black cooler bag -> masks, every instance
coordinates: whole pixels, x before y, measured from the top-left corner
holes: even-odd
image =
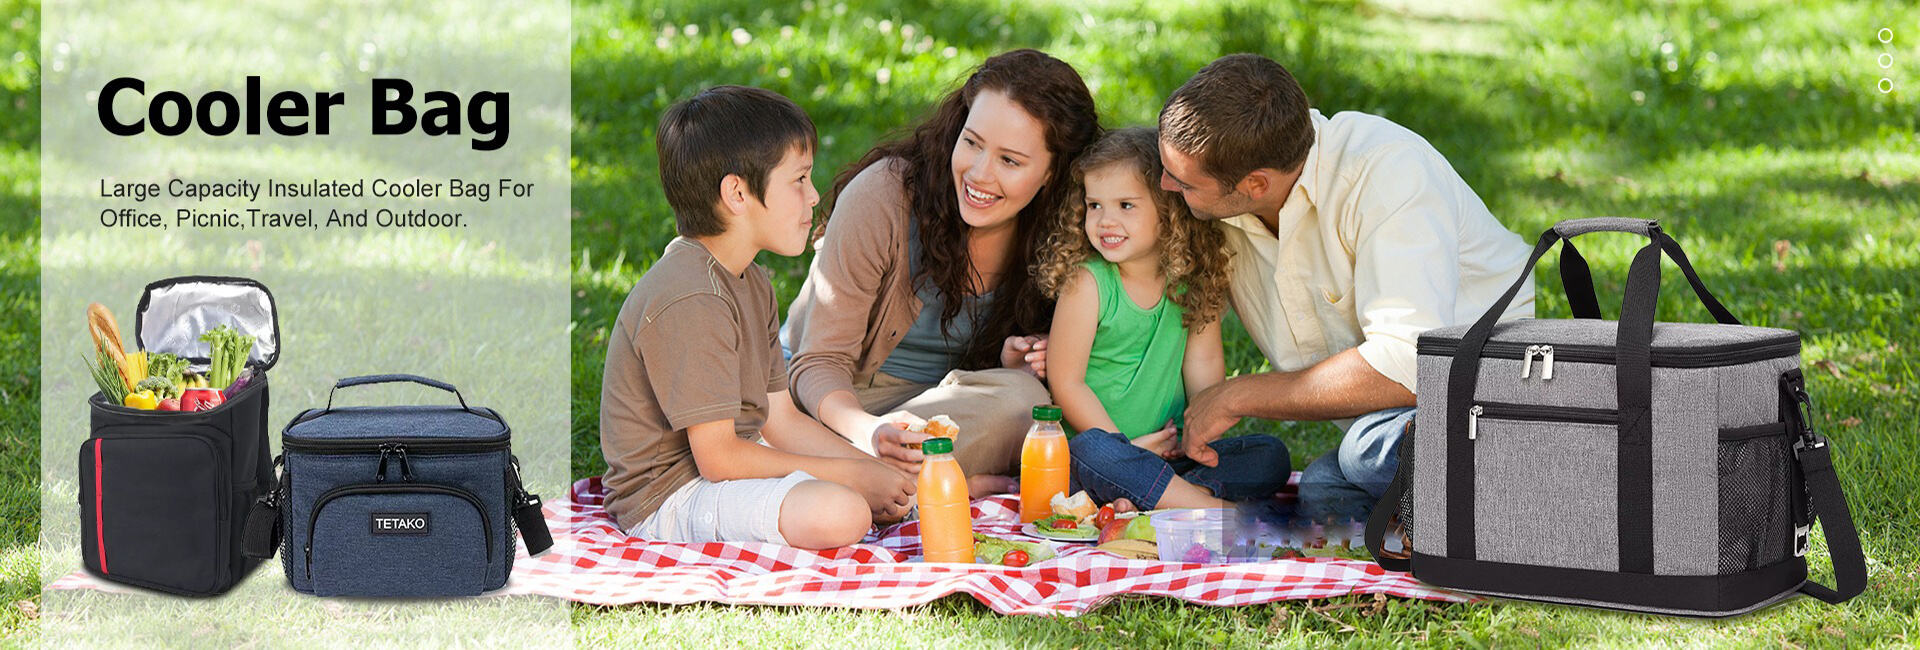
[[[507,583],[515,553],[515,523],[531,554],[537,554],[552,546],[537,497],[524,490],[510,446],[510,428],[493,409],[469,406],[453,385],[414,375],[374,375],[343,379],[336,384],[325,408],[304,410],[284,429],[281,488],[258,503],[249,521],[248,553],[270,557],[282,532],[282,564],[294,590],[322,596],[404,597],[467,596],[496,589]],[[334,394],[343,388],[389,382],[412,382],[453,393],[460,405],[427,405],[334,407]]]
[[[248,503],[271,489],[273,479],[268,440],[269,388],[265,373],[279,357],[277,315],[272,294],[260,283],[242,278],[191,276],[158,281],[147,286],[138,307],[135,329],[138,345],[148,352],[174,354],[188,360],[195,371],[206,369],[208,347],[198,335],[224,324],[256,339],[247,365],[255,371],[252,380],[210,411],[180,412],[135,409],[112,403],[98,392],[90,398],[91,432],[79,453],[79,488],[84,568],[103,579],[182,595],[203,596],[222,594],[240,581],[260,562],[242,554],[242,524]]]
[[[1425,583],[1498,596],[1686,616],[1729,616],[1748,612],[1801,592],[1835,603],[1862,592],[1867,577],[1857,535],[1833,467],[1828,442],[1811,428],[1808,397],[1800,369],[1800,336],[1794,331],[1742,325],[1705,287],[1677,242],[1652,221],[1609,218],[1565,221],[1543,233],[1520,278],[1475,324],[1431,330],[1419,338],[1417,426],[1399,445],[1400,471],[1368,524],[1368,546],[1385,569],[1408,570]],[[1558,241],[1598,230],[1640,234],[1651,240],[1632,261],[1619,322],[1601,320],[1588,266],[1570,243],[1562,250],[1561,274],[1575,318],[1498,321],[1543,255]],[[1662,254],[1672,259],[1717,324],[1655,322]],[[1805,556],[1814,522],[1823,525],[1839,588],[1808,582]],[[1388,554],[1383,539],[1397,517],[1409,549]]]

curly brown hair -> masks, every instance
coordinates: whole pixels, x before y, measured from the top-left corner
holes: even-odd
[[[1157,130],[1150,127],[1132,127],[1108,132],[1076,161],[1072,168],[1072,199],[1057,213],[1046,239],[1042,255],[1031,268],[1044,294],[1055,299],[1069,286],[1082,262],[1097,256],[1085,231],[1084,179],[1089,172],[1117,164],[1127,164],[1139,172],[1159,216],[1161,270],[1166,279],[1166,296],[1184,309],[1183,325],[1190,330],[1221,317],[1229,296],[1229,267],[1231,252],[1226,246],[1225,235],[1213,224],[1193,217],[1179,194],[1162,189],[1159,182],[1163,170],[1158,151]]]
[[[972,267],[966,239],[970,227],[961,219],[950,160],[975,99],[982,91],[993,90],[1004,94],[1044,126],[1046,147],[1052,156],[1047,182],[1018,214],[1014,250],[984,314],[974,314],[975,332],[957,362],[961,370],[998,367],[1001,344],[1007,337],[1046,331],[1051,323],[1053,303],[1033,283],[1028,267],[1016,261],[1031,259],[1045,238],[1047,221],[1065,205],[1071,193],[1067,180],[1072,162],[1100,133],[1095,103],[1081,76],[1068,64],[1038,50],[1020,49],[990,57],[974,70],[962,86],[945,97],[913,131],[879,144],[836,176],[826,213],[855,176],[869,166],[891,158],[900,158],[903,182],[921,243],[914,283],[929,282],[945,299],[939,321],[944,333],[966,301],[951,298],[972,295]]]

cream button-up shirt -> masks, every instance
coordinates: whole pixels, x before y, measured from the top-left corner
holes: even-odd
[[[1276,371],[1298,371],[1352,347],[1379,372],[1416,393],[1416,339],[1424,330],[1476,321],[1519,276],[1532,247],[1502,225],[1438,151],[1421,136],[1381,117],[1346,111],[1327,118],[1315,109],[1311,114],[1316,136],[1300,177],[1279,214],[1276,233],[1251,214],[1224,219],[1220,224],[1234,253],[1231,284],[1233,305],[1247,331]],[[1501,320],[1533,316],[1534,286],[1529,280]]]

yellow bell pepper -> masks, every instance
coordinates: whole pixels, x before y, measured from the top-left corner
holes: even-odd
[[[145,410],[152,410],[157,408],[159,401],[154,392],[148,390],[128,394],[123,402],[123,406]]]

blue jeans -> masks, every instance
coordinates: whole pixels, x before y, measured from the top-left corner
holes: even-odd
[[[1387,409],[1361,416],[1347,430],[1337,449],[1313,461],[1303,472],[1299,487],[1300,513],[1315,521],[1343,521],[1349,519],[1365,522],[1398,470],[1397,449],[1404,431],[1414,420],[1415,408],[1404,407]]]
[[[1070,493],[1084,488],[1097,503],[1104,503],[1125,497],[1142,510],[1154,509],[1173,476],[1177,475],[1195,485],[1211,490],[1216,497],[1230,501],[1268,497],[1285,485],[1291,469],[1289,451],[1280,439],[1265,435],[1251,435],[1219,440],[1209,444],[1219,455],[1218,466],[1209,467],[1185,458],[1168,461],[1143,448],[1132,445],[1124,435],[1097,429],[1090,429],[1075,436],[1070,443],[1072,466]]]

